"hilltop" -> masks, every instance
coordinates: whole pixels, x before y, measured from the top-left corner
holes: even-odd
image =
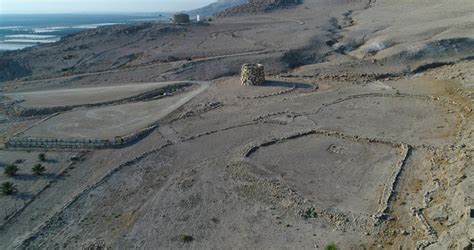
[[[247,0],[220,0],[206,6],[191,11],[185,12],[188,14],[192,16],[200,15],[203,17],[211,17],[215,14],[227,9],[240,5],[247,3]]]

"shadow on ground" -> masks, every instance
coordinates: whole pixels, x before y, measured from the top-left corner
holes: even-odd
[[[291,82],[283,81],[272,80],[268,80],[261,86],[266,87],[274,87],[293,88],[293,87],[305,89],[311,88],[315,87],[313,85],[306,83]]]
[[[27,192],[20,192],[16,194],[15,197],[16,198],[20,200],[26,201],[31,199],[34,196],[31,193]]]

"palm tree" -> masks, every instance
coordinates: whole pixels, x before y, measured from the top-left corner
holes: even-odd
[[[14,164],[9,164],[11,165],[7,165],[4,170],[4,174],[11,177],[15,175],[16,175],[17,171],[18,171],[18,167]]]
[[[42,175],[46,170],[46,169],[43,165],[39,164],[37,164],[32,168],[32,173],[33,171],[34,175]]]
[[[11,195],[18,191],[17,190],[16,186],[11,182],[4,182],[0,187],[1,192],[5,195]]]
[[[43,162],[47,161],[46,160],[46,154],[45,153],[41,153],[38,155],[38,159]]]

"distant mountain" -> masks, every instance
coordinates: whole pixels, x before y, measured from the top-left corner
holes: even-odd
[[[209,16],[213,16],[216,13],[221,12],[229,8],[231,8],[240,5],[245,4],[249,1],[247,0],[217,0],[219,1],[210,4],[204,7],[186,12],[188,14],[192,17],[193,16],[199,15],[203,17]]]

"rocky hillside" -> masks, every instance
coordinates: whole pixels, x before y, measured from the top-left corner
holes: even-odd
[[[232,8],[225,9],[225,10],[215,14],[215,16],[220,17],[233,16],[251,13],[257,13],[270,11],[272,10],[284,8],[301,3],[301,0],[249,0],[248,3],[236,6]]]
[[[4,57],[0,58],[0,82],[17,78],[18,77],[28,75],[30,72],[26,64],[27,63],[20,63],[16,61],[10,59],[5,58],[10,54],[8,52],[4,52]]]
[[[204,17],[208,16],[212,16],[216,13],[218,13],[230,8],[247,3],[247,0],[219,0],[215,2],[208,5],[204,7],[187,12],[189,15],[193,16],[200,15]]]

